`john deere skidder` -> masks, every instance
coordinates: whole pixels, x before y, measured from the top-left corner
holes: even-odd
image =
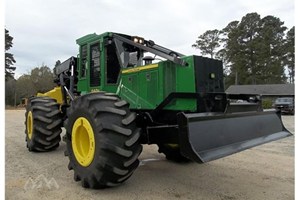
[[[255,146],[291,135],[282,124],[280,112],[272,111],[263,111],[259,95],[233,95],[224,93],[222,62],[220,61],[199,56],[187,56],[156,44],[152,41],[140,37],[108,32],[100,35],[90,34],[78,39],[79,53],[78,57],[72,57],[55,68],[57,87],[47,93],[39,94],[29,100],[26,112],[26,138],[28,151],[49,151],[57,148],[61,139],[60,135],[64,126],[67,132],[64,138],[66,145],[65,153],[69,160],[68,168],[74,171],[74,181],[81,181],[83,187],[92,188],[101,188],[119,185],[130,177],[139,164],[138,158],[142,150],[142,144],[158,144],[159,152],[165,154],[167,159],[177,161],[194,161],[200,163],[211,161]],[[233,103],[239,99],[246,103]]]

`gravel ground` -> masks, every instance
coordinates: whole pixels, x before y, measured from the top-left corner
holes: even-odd
[[[294,137],[290,137],[247,150],[237,154],[204,164],[189,163],[185,164],[178,164],[167,161],[164,156],[158,153],[155,145],[145,146],[140,158],[141,164],[132,177],[124,184],[118,187],[101,190],[83,189],[78,182],[73,181],[73,171],[67,170],[68,158],[64,154],[65,145],[63,141],[56,151],[44,153],[32,153],[27,151],[24,130],[24,110],[5,110],[5,117],[5,192],[6,199],[83,199],[87,200],[106,199],[118,199],[122,200],[129,199],[203,199],[207,200],[211,199],[222,200],[249,199],[257,200],[262,199],[269,200],[282,199],[286,200],[294,199]],[[294,134],[294,116],[283,116],[284,125]]]

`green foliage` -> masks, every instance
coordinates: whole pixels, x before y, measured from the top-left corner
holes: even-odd
[[[6,105],[18,105],[20,102],[22,98],[27,98],[35,95],[39,92],[44,93],[52,89],[55,85],[53,82],[54,76],[50,68],[44,65],[40,66],[42,67],[37,67],[33,69],[32,69],[30,74],[25,74],[21,76],[16,80],[12,78],[7,78],[10,80],[6,81],[5,87],[6,91],[5,97],[6,101]]]
[[[273,103],[272,99],[263,99],[262,102],[263,109],[268,109],[273,108]]]
[[[290,82],[293,83],[294,83],[295,69],[295,27],[292,27],[287,33],[285,45],[285,49],[286,53],[285,58],[285,64],[287,65],[289,72],[290,78]]]
[[[203,42],[194,44],[193,47],[198,47],[204,55],[211,49],[210,45],[215,47],[214,51],[219,47],[218,51],[215,55],[215,57],[223,61],[225,66],[224,71],[226,85],[239,84],[277,84],[286,82],[286,77],[284,72],[284,68],[287,64],[292,75],[294,74],[294,28],[292,28],[286,36],[285,32],[287,29],[279,18],[272,16],[268,16],[261,18],[259,14],[255,13],[248,13],[239,21],[231,21],[226,27],[221,30],[217,30],[207,31],[198,37]],[[218,33],[218,37],[214,37],[214,41],[205,40],[202,38],[207,38],[208,33]]]
[[[11,78],[12,78],[14,74],[13,71],[17,68],[12,66],[16,62],[12,54],[8,52],[7,52],[13,45],[13,37],[9,35],[9,32],[6,28],[5,31],[5,80],[8,81],[10,77]]]
[[[5,82],[5,105],[8,105],[13,106],[15,104],[16,90],[16,80],[12,77],[8,76]]]
[[[54,76],[50,68],[44,65],[43,66],[32,69],[30,77],[31,80],[35,91],[38,92],[43,93],[48,91],[54,87],[55,85],[53,82]]]
[[[220,46],[219,41],[219,32],[216,28],[215,30],[209,30],[207,31],[203,34],[198,37],[198,39],[195,44],[192,45],[192,47],[199,49],[202,54],[205,55],[210,55],[212,59],[216,53],[216,49]]]
[[[31,79],[31,75],[25,74],[21,76],[17,79],[16,86],[17,93],[19,98],[27,98],[36,94],[36,90],[34,85]]]

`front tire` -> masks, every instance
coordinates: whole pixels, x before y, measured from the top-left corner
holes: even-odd
[[[48,97],[34,97],[30,99],[26,108],[25,119],[25,130],[27,147],[29,151],[44,152],[53,150],[57,148],[61,139],[60,134],[63,131],[61,130],[62,120],[61,113],[59,109],[59,105],[56,100]]]
[[[69,158],[69,169],[74,171],[74,181],[81,181],[82,186],[88,188],[104,188],[118,185],[127,180],[133,174],[134,170],[138,167],[139,163],[138,157],[142,151],[142,147],[139,141],[140,133],[140,129],[135,126],[135,113],[131,113],[127,102],[119,99],[116,95],[101,93],[92,93],[79,97],[73,101],[67,113],[68,119],[66,120],[65,127],[67,132],[65,138],[67,146],[66,154]]]

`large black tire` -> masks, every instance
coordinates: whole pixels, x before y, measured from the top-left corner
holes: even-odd
[[[29,151],[44,152],[53,150],[57,148],[61,139],[60,134],[62,131],[61,127],[62,125],[62,120],[61,113],[59,109],[59,105],[56,100],[48,97],[34,97],[29,100],[26,108],[25,119],[25,130],[27,147]]]
[[[179,145],[171,144],[158,144],[159,149],[158,150],[159,153],[163,153],[165,156],[167,160],[174,161],[174,162],[183,163],[189,162],[192,160],[190,160],[182,155],[181,156],[180,150],[178,146]]]
[[[91,188],[95,189],[116,186],[128,179],[139,165],[138,157],[142,150],[142,146],[139,141],[140,135],[140,129],[136,127],[135,121],[136,115],[129,110],[129,106],[127,102],[119,99],[116,95],[104,93],[92,93],[79,97],[73,101],[67,113],[68,118],[65,122],[66,134],[65,140],[67,145],[67,150],[65,153],[69,158],[68,170],[74,170],[74,181],[81,181],[82,186],[86,188]],[[92,133],[90,138],[87,141],[93,140],[93,143],[87,144],[76,138],[86,138],[87,132]],[[83,164],[80,159],[75,158],[80,155],[91,161]],[[89,122],[91,128],[84,127],[82,119]],[[93,156],[87,157],[90,152],[94,152]],[[83,145],[88,146],[87,150],[81,146]],[[80,128],[76,129],[78,123]]]

